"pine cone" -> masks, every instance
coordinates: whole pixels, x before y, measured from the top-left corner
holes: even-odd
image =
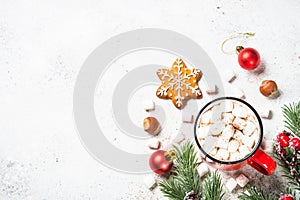
[[[198,196],[193,190],[189,192],[188,192],[184,198],[183,200],[199,200]]]

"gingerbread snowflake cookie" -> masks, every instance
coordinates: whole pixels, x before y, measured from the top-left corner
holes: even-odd
[[[160,69],[156,72],[158,76],[162,82],[162,85],[158,88],[156,93],[157,97],[164,99],[172,99],[173,104],[179,109],[183,108],[187,100],[193,98],[202,98],[202,93],[198,85],[198,83],[203,75],[199,69],[188,69],[184,62],[181,58],[177,58],[173,64],[171,69]]]

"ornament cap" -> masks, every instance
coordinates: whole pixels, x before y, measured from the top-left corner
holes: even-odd
[[[166,159],[168,162],[172,162],[176,157],[176,152],[173,150],[171,150],[166,152],[165,151],[164,155]]]
[[[236,46],[236,53],[239,54],[240,52],[241,51],[245,48],[242,46]]]

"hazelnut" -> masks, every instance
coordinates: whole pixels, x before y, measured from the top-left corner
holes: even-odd
[[[262,81],[262,82],[260,86],[260,90],[261,94],[262,94],[267,97],[273,98],[278,96],[279,92],[278,94],[278,88],[276,82],[272,80],[266,80]]]
[[[160,124],[156,118],[152,117],[149,117],[145,118],[143,122],[143,126],[145,131],[152,135],[157,135],[161,131],[161,127]]]

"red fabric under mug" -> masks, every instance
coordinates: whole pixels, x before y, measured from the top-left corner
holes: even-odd
[[[222,97],[214,100],[205,105],[200,111],[196,119],[194,128],[194,132],[195,138],[197,145],[201,151],[208,164],[218,169],[230,171],[231,170],[236,170],[248,164],[255,169],[265,175],[270,175],[274,172],[276,168],[276,164],[274,160],[268,155],[259,148],[261,144],[263,136],[263,127],[262,122],[258,114],[254,108],[248,103],[243,100],[237,98],[231,97]],[[251,153],[243,158],[238,160],[232,161],[219,160],[208,154],[201,145],[201,144],[197,136],[197,131],[198,127],[199,119],[202,113],[206,111],[206,109],[211,107],[224,101],[229,101],[236,102],[250,109],[253,113],[256,118],[258,125],[258,136],[257,141]]]

